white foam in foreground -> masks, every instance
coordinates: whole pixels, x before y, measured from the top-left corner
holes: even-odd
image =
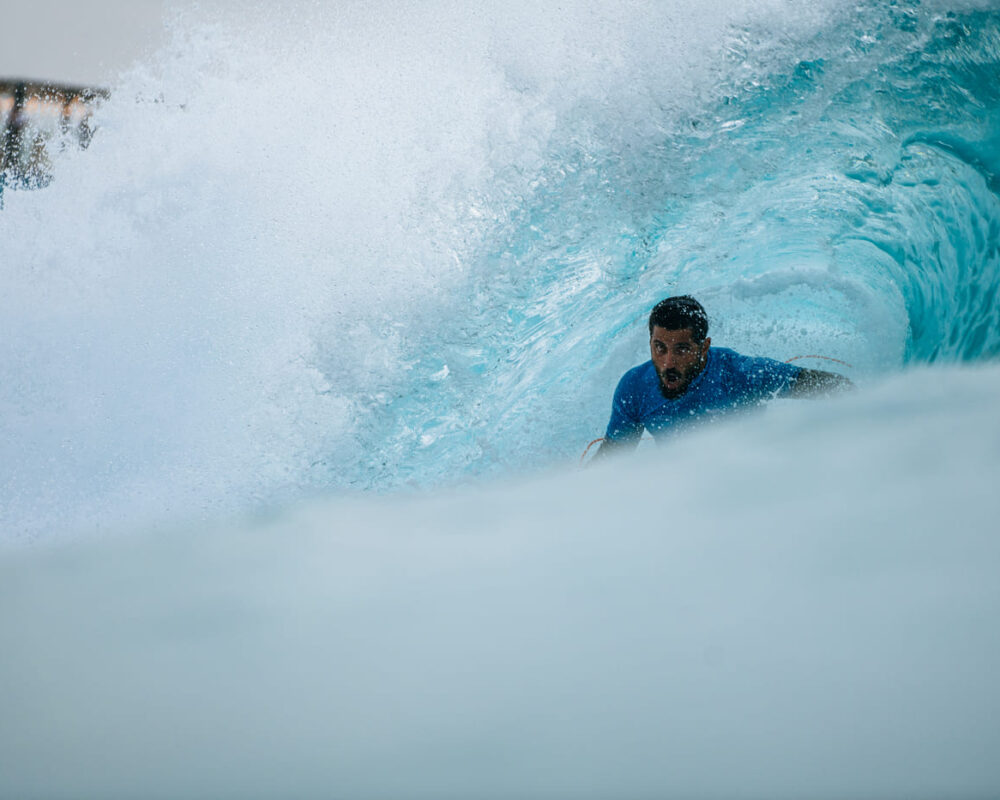
[[[765,414],[603,467],[448,494],[329,502],[240,529],[86,541],[5,553],[0,564],[0,796],[62,798],[531,798],[554,797],[844,798],[985,797],[1000,793],[1000,544],[998,366],[970,370],[924,369],[841,399],[783,404]]]

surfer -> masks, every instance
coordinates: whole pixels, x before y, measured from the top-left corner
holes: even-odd
[[[730,349],[712,347],[708,332],[708,317],[700,303],[689,295],[666,298],[654,307],[649,318],[651,360],[626,372],[615,391],[611,416],[598,456],[614,451],[633,449],[646,429],[658,440],[680,424],[718,416],[777,397],[807,397],[850,387],[851,383],[846,377],[830,372],[802,368],[768,358],[744,356]]]

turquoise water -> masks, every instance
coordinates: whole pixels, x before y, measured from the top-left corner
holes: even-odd
[[[916,363],[992,359],[1000,350],[1000,226],[997,191],[1000,125],[998,9],[947,11],[943,5],[869,3],[835,17],[811,37],[761,53],[765,35],[751,26],[728,30],[722,74],[692,106],[653,108],[641,120],[599,104],[571,107],[548,143],[528,192],[499,175],[485,201],[496,211],[486,239],[469,257],[470,277],[441,309],[446,320],[417,336],[419,358],[394,399],[371,407],[375,424],[361,436],[386,461],[385,470],[359,476],[368,487],[508,469],[573,455],[603,431],[611,388],[623,368],[647,358],[642,321],[654,302],[672,293],[694,293],[710,308],[715,342],[782,358],[819,354],[848,361],[852,378],[861,380]],[[443,364],[448,366],[448,380],[434,380]],[[416,445],[422,436],[435,438],[425,449]],[[768,72],[753,69],[768,58]]]
[[[859,386],[915,364],[984,361],[1000,352],[998,171],[1000,10],[995,3],[723,4],[604,4],[594,0],[551,11],[514,3],[502,10],[437,3],[419,10],[297,7],[297,13],[177,9],[170,44],[124,74],[97,118],[98,131],[88,151],[62,153],[45,190],[8,193],[0,221],[3,338],[0,362],[2,524],[15,535],[224,515],[327,493],[439,487],[571,463],[605,427],[613,387],[623,371],[646,358],[644,319],[654,301],[674,293],[694,293],[709,308],[714,343],[784,359],[808,355],[839,359]],[[835,362],[806,358],[798,363],[823,368]]]
[[[62,153],[46,189],[6,192],[0,233],[0,797],[345,798],[977,798],[998,796],[1000,439],[997,292],[997,4],[668,0],[374,3],[206,4],[176,9],[167,46],[120,77],[88,151]],[[775,401],[764,411],[579,471],[578,454],[604,427],[617,378],[647,356],[645,317],[652,302],[676,292],[694,292],[710,310],[714,343],[848,373],[859,391],[810,401]]]

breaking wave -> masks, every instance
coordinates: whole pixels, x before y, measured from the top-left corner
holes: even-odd
[[[170,46],[125,74],[100,112],[90,150],[60,154],[51,186],[35,192],[8,192],[0,219],[0,409],[0,522],[7,538],[227,515],[326,492],[430,487],[522,472],[570,460],[603,429],[617,376],[644,357],[643,319],[652,303],[669,293],[696,293],[712,316],[714,343],[781,358],[815,353],[847,361],[857,383],[916,364],[988,360],[1000,353],[1000,161],[1000,10],[987,3],[827,3],[809,8],[778,1],[739,5],[575,2],[550,11],[525,2],[494,10],[439,2],[419,9],[291,6],[275,11],[177,10]]]

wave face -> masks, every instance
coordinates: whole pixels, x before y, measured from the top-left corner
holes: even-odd
[[[714,343],[781,358],[817,353],[846,361],[860,383],[913,364],[980,361],[1000,354],[1000,103],[1000,10],[995,3],[746,3],[581,3],[549,11],[524,2],[494,9],[439,2],[411,12],[389,3],[374,8],[287,6],[280,11],[177,10],[171,45],[120,78],[88,152],[61,154],[48,189],[7,193],[0,217],[0,408],[0,525],[7,538],[205,518],[286,503],[316,492],[432,487],[533,469],[570,459],[604,429],[615,380],[645,356],[644,316],[663,295],[693,292],[709,309]]]

